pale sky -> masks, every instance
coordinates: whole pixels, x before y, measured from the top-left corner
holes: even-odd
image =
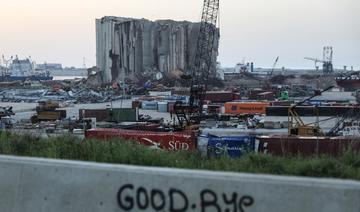
[[[219,61],[225,66],[231,67],[245,58],[246,61],[254,61],[256,67],[271,67],[276,57],[280,56],[278,67],[313,68],[315,64],[302,58],[307,56],[321,58],[323,45],[330,45],[334,47],[334,67],[352,66],[360,70],[360,0],[221,0],[220,22],[221,34]],[[21,58],[31,55],[37,63],[48,62],[57,62],[62,63],[66,66],[74,66],[81,67],[85,56],[87,66],[95,65],[95,19],[105,16],[119,16],[139,18],[146,18],[151,20],[164,19],[199,21],[201,14],[202,0],[0,0],[0,55],[4,53],[7,57],[18,54]]]

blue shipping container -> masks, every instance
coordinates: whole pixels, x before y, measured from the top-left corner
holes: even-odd
[[[223,137],[219,137],[211,136],[209,137],[208,146],[208,155],[217,157],[220,156],[228,156],[234,158],[240,157],[247,153],[254,152],[255,148],[255,136],[245,136]]]
[[[163,99],[167,101],[172,101],[177,102],[175,101],[180,101],[185,104],[188,102],[188,97],[186,96],[167,96]]]

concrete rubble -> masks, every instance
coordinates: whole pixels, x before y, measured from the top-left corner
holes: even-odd
[[[52,88],[32,89],[31,90],[22,88],[10,89],[2,89],[0,92],[0,98],[1,102],[21,102],[36,103],[41,100],[50,100],[63,102],[64,104],[75,103],[97,103],[108,102],[114,100],[121,99],[122,95],[118,92],[110,87],[101,88],[97,89],[93,89],[84,87],[76,87],[71,89],[61,88],[56,90]]]

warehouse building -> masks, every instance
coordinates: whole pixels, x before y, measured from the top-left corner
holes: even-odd
[[[200,25],[199,23],[193,23],[185,21],[180,22],[169,20],[150,21],[145,19],[137,19],[117,17],[105,17],[96,20],[96,52],[97,66],[101,72],[103,83],[108,83],[127,78],[134,80],[151,79],[157,76],[163,76],[172,71],[178,69],[189,71],[194,61],[198,33]],[[217,36],[216,43],[213,53],[213,70],[214,74],[216,70],[216,60],[218,53],[218,44],[219,36]]]

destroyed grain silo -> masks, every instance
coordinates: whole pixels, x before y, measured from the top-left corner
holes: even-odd
[[[189,73],[193,66],[200,23],[182,22],[168,20],[150,21],[145,19],[136,19],[117,17],[104,17],[96,20],[96,50],[97,66],[101,73],[103,83],[110,83],[116,81],[120,81],[126,78],[134,81],[149,80],[155,79],[156,75],[165,76],[171,71],[179,69]],[[218,54],[218,47],[219,33],[217,33],[215,48],[213,50],[212,72],[216,73],[216,58]]]

